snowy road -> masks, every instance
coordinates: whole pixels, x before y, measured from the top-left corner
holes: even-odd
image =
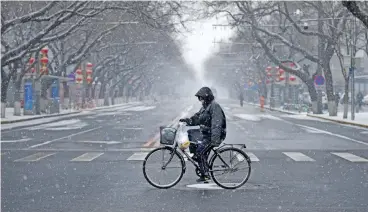
[[[276,112],[259,113],[259,109],[249,106],[241,108],[234,101],[224,100],[220,102],[227,115],[228,125],[228,136],[225,142],[246,144],[253,163],[252,175],[247,184],[240,189],[233,191],[221,190],[211,186],[199,189],[194,186],[196,177],[190,165],[180,183],[170,190],[158,190],[151,187],[144,179],[142,173],[142,161],[149,149],[158,145],[157,132],[158,126],[169,124],[190,110],[190,114],[198,109],[198,102],[190,103],[179,100],[170,104],[144,105],[137,105],[127,108],[114,108],[93,112],[82,116],[60,119],[56,122],[2,131],[1,155],[2,171],[2,211],[166,211],[174,211],[181,207],[181,211],[306,211],[368,211],[368,185],[368,142],[366,129],[345,126],[298,115],[287,115]]]

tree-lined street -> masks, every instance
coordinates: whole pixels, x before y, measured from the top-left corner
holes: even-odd
[[[9,212],[58,211],[62,212],[167,211],[337,212],[368,212],[368,40],[367,19],[368,4],[364,2],[294,2],[216,1],[186,2],[164,1],[103,1],[32,2],[2,1],[1,28],[1,211]],[[227,135],[223,144],[238,147],[246,146],[245,151],[251,161],[251,176],[244,185],[234,190],[222,189],[215,184],[216,177],[205,183],[198,183],[195,169],[185,155],[185,174],[178,184],[169,189],[157,189],[148,183],[142,170],[145,157],[155,148],[163,146],[160,142],[160,126],[173,127],[206,106],[205,115],[198,119],[202,132],[213,133],[219,124],[221,114],[207,88],[205,94],[195,95],[202,86],[208,86],[227,117]],[[231,158],[228,165],[218,165],[210,171],[226,175],[242,169],[231,163],[244,161],[240,154]],[[164,154],[158,159],[153,159],[161,178],[171,177],[160,172],[176,168],[164,163]],[[179,132],[180,142],[188,144],[189,137]],[[212,134],[210,142],[218,142],[216,134]],[[170,136],[167,129],[166,141]]]

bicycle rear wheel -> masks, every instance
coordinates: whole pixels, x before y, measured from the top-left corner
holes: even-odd
[[[181,155],[172,147],[164,146],[166,147],[161,147],[153,150],[148,154],[144,160],[143,165],[143,173],[146,180],[154,187],[162,189],[166,189],[175,186],[181,179],[184,173],[185,169],[185,162]],[[158,175],[154,173],[159,172]]]
[[[250,176],[251,170],[251,162],[249,157],[246,153],[239,149],[231,147],[227,147],[229,148],[224,148],[217,151],[217,154],[214,155],[209,164],[210,166],[210,174],[214,182],[219,186],[226,189],[235,189],[240,187],[245,184],[248,180]]]

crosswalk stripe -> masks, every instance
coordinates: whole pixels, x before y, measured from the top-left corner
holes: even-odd
[[[87,162],[91,161],[104,154],[105,153],[99,153],[94,152],[90,153],[86,153],[81,155],[77,157],[72,159],[71,161],[74,161]]]
[[[50,153],[38,152],[40,153],[36,153],[32,155],[19,159],[18,159],[13,162],[33,162],[38,161],[42,159],[50,156],[56,154],[54,153]]]
[[[284,152],[282,153],[289,157],[295,161],[315,161],[315,160],[302,153],[298,152]]]
[[[143,152],[141,153],[135,153],[128,158],[127,160],[132,160],[143,161],[147,155],[149,153]]]
[[[331,152],[331,154],[333,154],[337,156],[342,158],[351,162],[368,162],[368,159],[363,158],[350,153],[336,152]]]
[[[249,156],[252,162],[256,162],[260,161],[253,153],[247,152],[246,154]]]

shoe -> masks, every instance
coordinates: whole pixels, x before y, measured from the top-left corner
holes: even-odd
[[[195,181],[197,182],[200,183],[198,182],[208,183],[208,180],[210,180],[210,177],[208,176],[201,176],[200,178]]]

